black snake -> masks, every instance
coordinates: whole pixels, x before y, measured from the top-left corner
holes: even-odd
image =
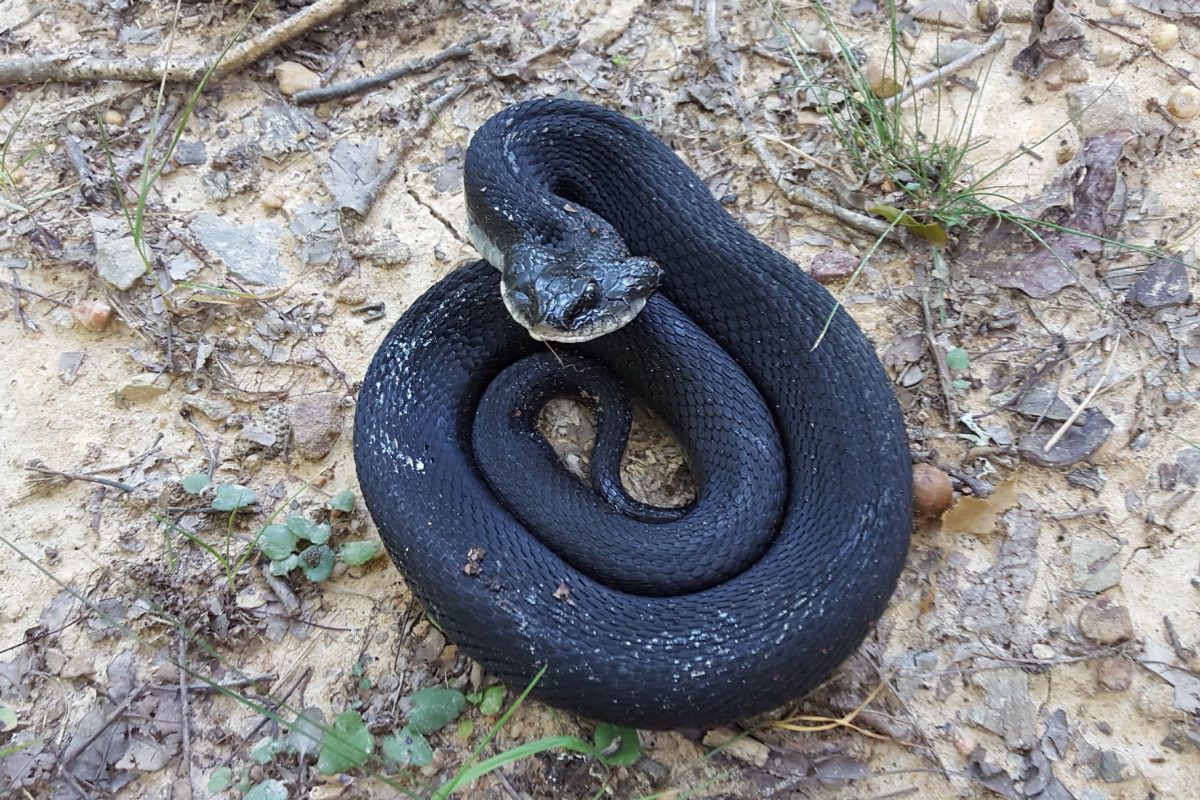
[[[455,270],[404,312],[376,353],[360,392],[355,423],[355,453],[360,487],[383,540],[410,586],[451,640],[510,686],[523,687],[545,666],[534,696],[595,719],[647,728],[699,727],[765,712],[798,697],[824,679],[856,647],[883,611],[905,560],[912,518],[911,469],[905,429],[888,380],[868,340],[822,286],[736,223],[683,162],[642,126],[614,112],[580,102],[536,100],[509,107],[486,122],[473,137],[464,165],[472,235],[503,274],[482,260]],[[683,441],[698,489],[696,501],[681,511],[641,506],[627,496],[614,475],[629,423],[625,389],[659,413]],[[551,395],[580,392],[598,412],[592,489],[567,473],[534,426],[538,406]],[[573,258],[595,245],[600,275],[585,274]],[[531,336],[576,342],[549,346]]]

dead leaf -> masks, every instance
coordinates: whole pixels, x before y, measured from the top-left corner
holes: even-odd
[[[1139,663],[1174,687],[1174,702],[1178,709],[1190,714],[1200,714],[1200,677],[1189,670],[1171,665],[1176,656],[1169,647],[1147,637]]]
[[[998,484],[990,497],[984,498],[963,495],[952,507],[941,515],[942,530],[980,535],[986,535],[995,532],[997,518],[999,514],[1017,505],[1018,501],[1015,478]]]
[[[1030,44],[1017,55],[1013,63],[1013,69],[1028,77],[1038,76],[1048,60],[1058,60],[1079,52],[1085,43],[1083,26],[1068,10],[1055,4],[1055,0],[1038,0],[1034,7],[1031,25]]]
[[[949,240],[945,230],[938,222],[920,222],[903,210],[891,206],[880,205],[871,207],[868,211],[883,217],[889,221],[900,225],[913,234],[939,247],[945,247]]]
[[[388,180],[399,162],[397,154],[393,152],[382,165],[379,161],[379,139],[373,137],[365,142],[354,142],[343,138],[334,146],[324,171],[324,179],[339,208],[350,210],[361,216],[365,216],[384,182]]]
[[[1040,466],[1060,468],[1070,466],[1089,457],[1101,447],[1111,434],[1115,426],[1098,408],[1090,407],[1083,411],[1056,443],[1048,451],[1044,448],[1057,431],[1057,426],[1043,425],[1025,434],[1018,445],[1018,452],[1025,459]]]
[[[1059,178],[1073,187],[1071,207],[1054,204],[1044,208],[1038,218],[1063,230],[1000,219],[988,225],[980,235],[963,239],[956,257],[971,275],[1003,287],[1019,289],[1031,297],[1043,298],[1077,282],[1079,257],[1099,253],[1104,245],[1098,238],[1108,235],[1106,212],[1116,190],[1118,176],[1117,169],[1124,146],[1135,136],[1130,130],[1116,130],[1088,137],[1079,153]],[[1028,207],[1036,207],[1041,204],[1035,200],[1007,210],[1017,216],[1028,216]],[[1042,241],[1035,240],[1025,228],[1036,232]],[[1046,194],[1053,195],[1053,186]]]

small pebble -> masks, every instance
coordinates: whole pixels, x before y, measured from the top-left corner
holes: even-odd
[[[272,210],[277,210],[281,208],[285,205],[286,199],[282,192],[275,190],[268,190],[261,195],[259,199],[260,205],[264,208]]]
[[[1098,597],[1084,606],[1080,613],[1078,621],[1079,627],[1084,636],[1093,641],[1102,644],[1116,644],[1133,637],[1132,621],[1128,609],[1107,597]]]
[[[707,732],[701,741],[704,745],[711,748],[723,747],[722,752],[726,755],[761,768],[766,766],[770,758],[770,747],[762,742],[748,736],[740,736],[728,728],[717,728]]]
[[[1128,12],[1128,4],[1127,0],[1109,0],[1108,9],[1109,15],[1113,17],[1122,17]]]
[[[1122,51],[1120,46],[1115,44],[1105,44],[1100,47],[1095,58],[1095,63],[1099,66],[1107,67],[1118,63],[1122,56]]]
[[[877,62],[873,61],[867,64],[866,77],[871,90],[878,98],[885,98],[893,96],[900,91],[901,85],[893,75],[885,74],[883,67]]]
[[[811,276],[820,283],[825,284],[849,277],[859,265],[860,259],[854,255],[842,250],[828,250],[814,256],[810,268]]]
[[[1158,27],[1150,36],[1150,42],[1153,47],[1161,53],[1167,52],[1174,48],[1179,42],[1180,34],[1178,26],[1172,23],[1168,23]]]
[[[72,315],[79,324],[89,330],[100,332],[107,327],[113,316],[113,308],[107,304],[96,300],[83,300],[72,307]]]
[[[1109,691],[1118,692],[1127,690],[1130,686],[1132,681],[1132,664],[1128,659],[1116,657],[1100,659],[1097,666],[1097,680],[1101,687]]]
[[[338,287],[337,296],[338,302],[348,305],[357,306],[364,304],[368,296],[368,287],[364,282],[355,280],[346,280]]]
[[[124,124],[125,118],[120,112],[111,108],[104,111],[102,115],[102,118],[106,126],[115,127],[120,126]]]
[[[979,23],[987,30],[993,30],[999,23],[1001,19],[1001,10],[994,0],[979,0],[975,7],[976,16]]]
[[[304,90],[317,88],[320,84],[320,77],[315,73],[303,65],[296,62],[284,61],[275,66],[274,73],[280,92],[284,95],[289,97]]]
[[[939,515],[949,507],[953,499],[953,489],[949,476],[941,470],[929,464],[919,463],[913,466],[914,507],[919,514],[933,516]]]
[[[1189,120],[1197,116],[1200,111],[1200,90],[1193,86],[1188,85],[1177,88],[1170,96],[1166,104],[1166,108],[1171,115],[1182,120]]]
[[[1056,71],[1045,76],[1043,82],[1048,90],[1056,92],[1061,90],[1065,84],[1061,71]]]
[[[1089,78],[1089,73],[1085,66],[1077,59],[1072,59],[1064,63],[1061,72],[1063,79],[1068,82],[1075,83],[1086,83]]]

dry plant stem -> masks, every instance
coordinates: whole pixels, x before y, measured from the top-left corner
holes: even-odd
[[[914,80],[899,94],[887,99],[884,105],[893,106],[904,102],[919,92],[940,82],[952,74],[981,59],[985,56],[1001,48],[1005,40],[1004,29],[997,29],[984,43],[969,52],[947,64]]]
[[[873,236],[897,240],[899,236],[885,223],[840,206],[816,193],[793,183],[787,178],[766,145],[754,124],[750,119],[734,76],[726,65],[722,44],[717,26],[717,0],[708,0],[706,18],[706,38],[710,59],[719,71],[722,81],[726,84],[728,95],[746,132],[751,147],[763,165],[771,179],[791,202],[825,213],[848,225]]]
[[[127,712],[132,703],[136,701],[147,687],[143,685],[132,690],[129,694],[102,722],[92,734],[81,741],[73,744],[63,755],[59,763],[60,769],[66,767],[88,747],[114,723]]]
[[[0,286],[13,290],[15,292],[29,294],[57,305],[61,307],[70,307],[71,304],[34,290],[0,278]]]
[[[181,722],[183,762],[187,771],[187,788],[189,797],[195,797],[194,779],[190,745],[190,707],[186,681],[187,673],[180,669],[179,674],[179,693],[181,709]],[[178,655],[179,663],[186,663],[186,637],[180,629],[178,633]]]
[[[128,58],[80,57],[74,54],[62,53],[46,56],[16,57],[0,60],[0,86],[5,85],[46,81],[79,82],[102,80],[196,82],[212,67],[217,57],[175,59],[167,57]],[[213,77],[218,78],[240,71],[272,51],[332,18],[343,14],[363,0],[317,0],[313,4],[241,44],[234,46],[216,68]]]
[[[1152,47],[1147,46],[1147,44],[1125,35],[1106,26],[1093,19],[1086,17],[1078,17],[1085,22],[1123,41],[1139,48],[1139,54],[1143,52],[1148,53],[1159,62],[1171,70],[1182,79],[1196,88],[1200,88],[1200,84],[1191,74],[1169,62]]]
[[[948,423],[953,430],[959,416],[956,404],[953,398],[953,384],[944,350],[937,342],[933,322],[933,316],[929,301],[929,277],[923,262],[918,262],[916,268],[917,283],[920,294],[924,325],[924,334],[927,348],[936,365]]]
[[[1048,453],[1058,442],[1090,404],[1103,386],[1108,377],[1116,355],[1119,349],[1121,334],[1118,332],[1103,371],[1098,381],[1081,403],[1062,424],[1050,438],[1043,447],[1043,452]]]
[[[298,105],[309,105],[362,93],[383,86],[408,75],[427,71],[446,62],[470,57],[473,53],[472,46],[484,38],[484,34],[477,33],[435,54],[403,64],[376,75],[356,79],[335,85],[300,91],[293,95],[292,100]]]
[[[95,483],[128,493],[133,492],[135,487],[122,482],[93,475],[66,472],[51,469],[35,464],[27,464],[24,469],[44,475],[60,478],[66,481],[82,481]]]

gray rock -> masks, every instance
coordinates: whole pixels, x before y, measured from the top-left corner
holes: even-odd
[[[138,252],[137,245],[125,222],[97,214],[93,214],[88,217],[93,231],[93,239],[95,247],[95,264],[97,272],[104,280],[121,290],[129,290],[146,272],[146,266]]]
[[[1045,446],[1056,432],[1058,426],[1044,425],[1025,434],[1018,445],[1018,453],[1025,459],[1040,466],[1053,467],[1068,467],[1094,454],[1112,433],[1115,424],[1096,408],[1088,407],[1047,452]]]
[[[1070,558],[1073,579],[1078,589],[1085,592],[1098,593],[1118,584],[1121,578],[1121,569],[1119,561],[1114,558],[1120,551],[1120,547],[1112,542],[1097,542],[1077,537],[1072,541]]]
[[[1141,130],[1141,126],[1139,116],[1131,110],[1129,100],[1125,90],[1115,83],[1102,84],[1082,87],[1067,94],[1067,105],[1072,119],[1082,137],[1117,129]]]
[[[284,234],[283,229],[275,223],[262,221],[245,225],[237,225],[217,215],[206,213],[197,216],[189,224],[189,228],[209,253],[224,263],[231,274],[246,282],[268,286],[282,286],[288,281],[285,271],[280,262],[280,240]]]
[[[115,392],[119,397],[130,402],[142,402],[161,395],[169,389],[171,381],[169,376],[161,373],[143,373],[123,382]]]
[[[1099,597],[1089,602],[1081,611],[1078,620],[1079,629],[1086,638],[1101,644],[1116,644],[1133,637],[1132,621],[1128,609],[1107,597]]]
[[[1150,264],[1134,283],[1127,294],[1129,300],[1149,309],[1165,306],[1185,304],[1191,298],[1191,292],[1187,266],[1180,261],[1162,259]]]

